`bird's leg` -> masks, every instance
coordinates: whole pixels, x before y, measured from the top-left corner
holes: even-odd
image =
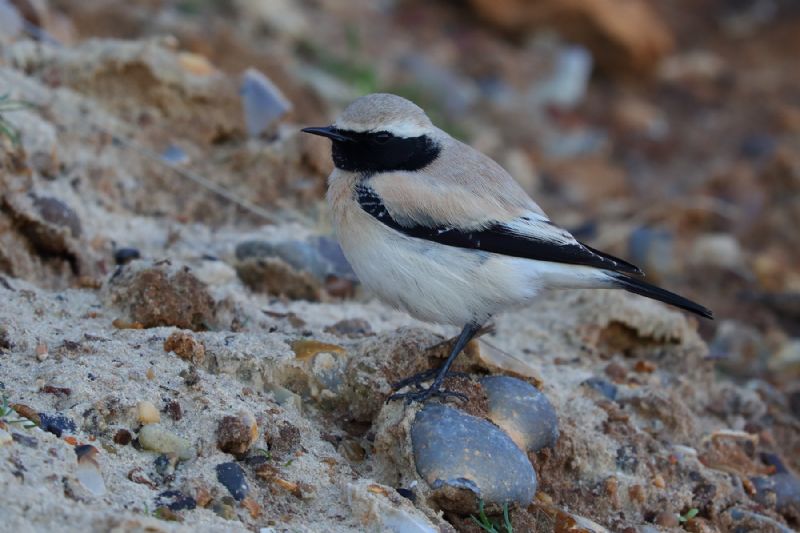
[[[392,394],[387,400],[404,399],[408,404],[414,401],[423,401],[432,396],[454,396],[466,400],[463,394],[440,389],[452,364],[460,353],[481,328],[481,324],[469,323],[463,328],[454,345],[445,363],[439,368],[426,371],[401,381],[395,385],[405,386],[411,384],[416,385],[417,390],[412,392]],[[420,387],[421,382],[429,379],[435,375],[433,383],[426,389]]]

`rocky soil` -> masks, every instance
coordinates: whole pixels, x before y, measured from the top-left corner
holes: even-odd
[[[12,531],[508,531],[539,532],[792,531],[800,525],[800,277],[796,224],[800,217],[800,77],[795,66],[800,13],[792,2],[574,1],[373,2],[143,1],[60,2],[0,0],[0,459],[0,529]],[[300,126],[327,124],[342,106],[362,93],[382,90],[409,96],[426,108],[438,124],[499,160],[558,222],[592,245],[641,264],[652,279],[714,308],[718,320],[701,322],[657,303],[609,290],[546,293],[534,307],[504,314],[467,349],[448,385],[468,398],[419,406],[384,402],[396,380],[439,363],[455,329],[416,321],[364,294],[332,236],[322,197],[331,163],[326,142],[299,134]]]

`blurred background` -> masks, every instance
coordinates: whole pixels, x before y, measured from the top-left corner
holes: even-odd
[[[2,114],[6,191],[29,191],[31,183],[61,195],[57,201],[42,193],[26,200],[5,195],[3,214],[9,228],[26,217],[43,218],[68,228],[73,241],[36,242],[46,259],[18,256],[13,235],[3,234],[0,270],[55,288],[91,284],[114,268],[113,252],[126,244],[147,248],[145,235],[159,235],[157,245],[167,250],[178,232],[254,229],[265,223],[291,220],[328,232],[323,196],[330,165],[328,143],[298,135],[299,126],[328,124],[341,108],[361,94],[385,90],[408,97],[426,109],[437,124],[500,162],[557,222],[591,245],[642,265],[651,280],[713,308],[718,319],[698,325],[721,369],[736,378],[759,377],[792,390],[800,375],[800,68],[800,4],[789,0],[473,0],[469,1],[199,0],[0,0],[3,60],[0,94],[7,93]],[[37,121],[12,108],[21,100],[47,110],[48,128],[36,132]],[[98,104],[81,106],[57,90],[65,86]],[[47,93],[13,74],[22,71],[56,92]],[[337,284],[323,288],[334,295],[348,292]],[[789,394],[796,413],[800,408],[800,394]]]

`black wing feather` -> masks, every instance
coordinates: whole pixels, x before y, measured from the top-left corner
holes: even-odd
[[[642,275],[641,270],[631,264],[604,253],[592,249],[576,241],[574,244],[562,244],[536,239],[521,235],[498,223],[479,230],[467,231],[446,227],[433,227],[421,225],[410,226],[401,224],[393,218],[377,193],[367,186],[357,186],[356,191],[356,199],[363,210],[387,226],[410,237],[418,238],[456,247],[480,250],[514,257],[587,266],[629,274]]]

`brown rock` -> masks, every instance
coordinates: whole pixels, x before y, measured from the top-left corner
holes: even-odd
[[[280,258],[268,257],[266,258],[250,258],[237,262],[236,269],[238,274],[243,283],[253,290],[259,292],[264,292],[268,294],[285,296],[291,299],[318,301],[321,296],[321,284],[312,274],[296,270]]]
[[[664,527],[668,527],[673,528],[678,527],[680,523],[677,514],[673,512],[666,511],[662,511],[655,516],[654,522],[658,525]]]
[[[257,439],[258,435],[258,428],[254,417],[249,413],[242,411],[236,416],[226,416],[221,419],[218,425],[217,432],[217,445],[220,450],[238,457],[243,456]]]
[[[183,331],[179,331],[171,334],[164,342],[164,350],[167,352],[173,352],[181,358],[192,362],[196,364],[201,364],[205,356],[205,347],[202,342],[198,341],[191,335]]]
[[[136,261],[121,268],[111,279],[108,285],[108,299],[110,303],[121,308],[128,314],[131,321],[141,323],[145,328],[167,326],[174,326],[183,329],[200,330],[209,328],[214,322],[216,313],[215,302],[209,294],[206,286],[185,266],[174,265],[166,261],[149,264],[144,261]]]
[[[115,434],[113,438],[114,443],[121,445],[126,445],[130,443],[132,439],[132,434],[126,429],[119,429]]]
[[[568,40],[583,44],[591,50],[599,66],[605,70],[624,73],[638,73],[651,71],[663,57],[673,49],[673,37],[671,31],[645,0],[629,0],[622,2],[614,0],[539,0],[534,2],[525,0],[471,0],[472,7],[481,17],[503,30],[508,32],[519,33],[542,27],[554,28]]]

